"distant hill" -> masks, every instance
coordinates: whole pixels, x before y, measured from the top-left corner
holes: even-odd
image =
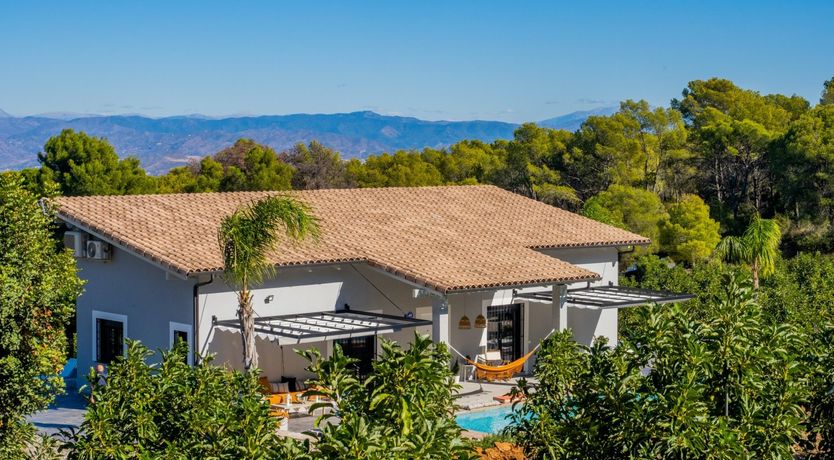
[[[537,122],[541,126],[557,129],[564,129],[570,131],[576,131],[589,116],[608,116],[618,111],[619,107],[603,107],[585,111],[578,111]]]
[[[501,138],[511,138],[516,124],[493,121],[427,121],[409,117],[387,116],[368,111],[336,114],[301,114],[274,116],[250,116],[214,118],[197,115],[151,118],[139,115],[80,115],[61,113],[22,117],[13,117],[0,110],[0,170],[37,166],[37,156],[48,138],[57,134],[66,127],[108,139],[120,155],[139,157],[144,168],[155,174],[164,173],[172,167],[185,164],[191,159],[211,154],[230,145],[239,138],[246,137],[280,150],[315,139],[339,151],[346,158],[364,158],[372,154],[403,149],[440,148],[465,139],[475,139],[489,142]],[[584,117],[578,112],[540,122],[545,126],[566,127]]]

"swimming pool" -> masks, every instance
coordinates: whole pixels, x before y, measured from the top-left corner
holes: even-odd
[[[461,413],[456,416],[456,420],[459,426],[467,430],[493,434],[498,433],[512,422],[506,417],[512,413],[512,405],[508,404],[487,409]]]

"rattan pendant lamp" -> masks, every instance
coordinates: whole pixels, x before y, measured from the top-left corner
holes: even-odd
[[[464,313],[463,315],[460,319],[458,325],[458,329],[462,330],[466,330],[471,329],[471,322],[469,318],[466,314],[467,306],[467,300],[465,297],[464,302]]]
[[[486,317],[480,311],[475,320],[475,328],[482,329],[486,328],[487,326],[487,321]]]
[[[487,324],[487,320],[482,313],[479,313],[475,320],[475,328],[479,328],[480,329],[486,328]]]

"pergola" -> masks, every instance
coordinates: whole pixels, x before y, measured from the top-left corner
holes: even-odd
[[[338,310],[276,316],[255,317],[255,332],[264,339],[276,341],[280,344],[299,343],[374,335],[397,332],[404,329],[432,325],[431,321],[427,320],[354,310],[346,309]],[[240,332],[240,324],[238,319],[229,319],[219,320],[213,317],[213,325],[218,328]]]
[[[565,304],[569,307],[596,310],[631,307],[654,303],[659,304],[682,302],[694,298],[694,295],[677,293],[666,291],[656,291],[631,287],[615,286],[600,286],[566,290]],[[515,292],[513,297],[527,300],[546,303],[553,303],[553,290],[539,291]]]

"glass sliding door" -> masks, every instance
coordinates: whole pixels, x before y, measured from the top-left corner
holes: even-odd
[[[488,306],[487,311],[488,326],[487,333],[487,351],[499,350],[503,360],[510,361],[520,358],[523,354],[522,343],[523,345],[523,311],[522,304],[509,304],[511,305]]]

